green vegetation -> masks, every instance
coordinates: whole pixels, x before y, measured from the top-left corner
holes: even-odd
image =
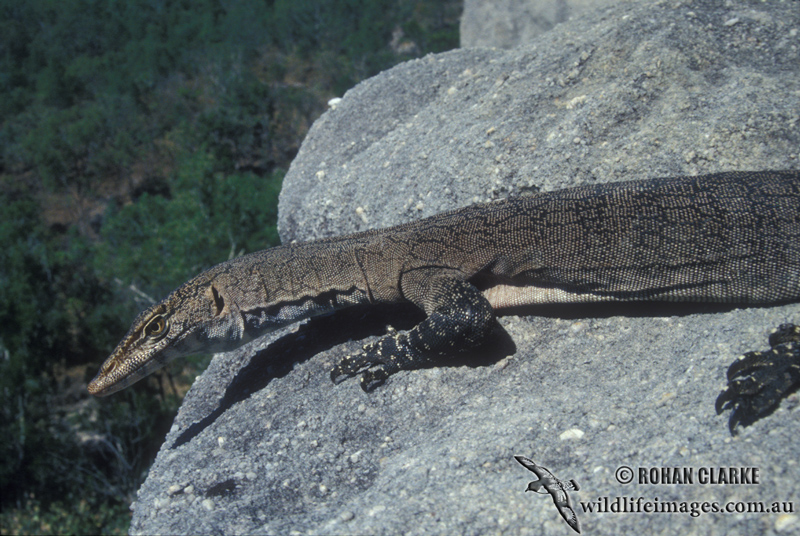
[[[0,0],[0,435],[0,531],[4,533],[125,533],[129,523],[129,506],[169,428],[182,395],[208,359],[186,360],[164,373],[104,400],[89,398],[84,387],[140,309],[201,270],[229,258],[277,244],[276,205],[282,177],[312,121],[324,110],[327,100],[365,78],[408,58],[456,47],[460,1],[410,0],[29,0]]]

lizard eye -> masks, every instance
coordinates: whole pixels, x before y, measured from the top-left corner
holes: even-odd
[[[167,330],[167,323],[165,318],[161,315],[157,315],[145,326],[144,331],[145,336],[153,338],[157,338],[164,335]]]

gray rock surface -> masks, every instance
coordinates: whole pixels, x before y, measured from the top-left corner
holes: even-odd
[[[784,401],[778,411],[731,438],[726,415],[716,416],[713,407],[729,363],[745,350],[765,348],[768,330],[783,321],[800,322],[799,304],[760,308],[637,306],[552,308],[500,319],[502,332],[484,349],[436,368],[399,373],[372,394],[363,393],[354,379],[334,386],[327,377],[332,364],[382,333],[387,323],[406,329],[418,318],[409,310],[350,310],[274,334],[236,352],[218,355],[191,389],[135,504],[132,534],[222,533],[299,534],[571,534],[548,496],[523,492],[534,476],[512,459],[515,454],[531,458],[565,480],[577,479],[582,491],[570,493],[585,533],[790,534],[800,530],[800,407],[797,394]],[[356,86],[314,125],[286,179],[279,208],[283,240],[315,238],[399,223],[478,201],[590,182],[741,169],[800,168],[800,12],[797,2],[670,2],[622,4],[597,16],[569,20],[525,47],[508,51],[465,49],[406,63]],[[585,512],[579,505],[607,497],[692,503],[742,501],[792,501],[795,513],[674,514]],[[753,485],[620,484],[614,476],[619,467],[757,467],[761,480]]]
[[[460,26],[460,43],[462,47],[484,47],[513,48],[530,42],[556,25],[591,10],[631,0],[465,0]]]

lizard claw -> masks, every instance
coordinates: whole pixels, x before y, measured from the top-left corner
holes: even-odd
[[[400,332],[388,325],[387,335],[375,342],[364,345],[361,353],[343,358],[340,363],[334,366],[331,372],[331,380],[338,384],[346,378],[352,377],[363,371],[360,383],[363,390],[369,392],[383,384],[388,377],[400,369],[397,363],[396,355],[401,351],[407,354],[411,352],[404,343],[407,337],[406,333]]]
[[[363,360],[364,353],[353,356],[347,356],[341,360],[338,364],[333,367],[330,374],[332,382],[335,384],[341,383],[344,379],[355,376],[360,371],[364,369]],[[365,353],[368,349],[369,345],[364,345],[362,349]]]
[[[383,385],[391,373],[386,370],[386,365],[381,364],[373,368],[364,371],[361,377],[360,384],[361,387],[364,392],[370,392],[381,385]]]
[[[730,366],[727,373],[728,385],[718,396],[715,406],[717,414],[727,409],[733,409],[729,422],[729,429],[733,435],[738,425],[748,426],[776,409],[781,400],[800,386],[800,326],[789,324],[783,324],[768,338],[772,349],[762,352],[750,352],[742,356]]]
[[[344,379],[352,377],[363,371],[362,382],[362,388],[367,391],[364,382],[372,382],[373,378],[372,374],[368,375],[370,367],[383,365],[383,361],[380,357],[380,351],[377,347],[381,341],[377,343],[369,343],[362,346],[362,350],[359,354],[347,356],[331,369],[331,380],[336,384],[341,383]],[[384,372],[384,380],[389,376]],[[373,376],[380,376],[377,372]]]

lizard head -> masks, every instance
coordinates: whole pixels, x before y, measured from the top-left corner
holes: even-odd
[[[160,302],[144,310],[137,316],[128,332],[101,367],[97,375],[88,385],[88,392],[98,396],[106,396],[124,388],[154,372],[175,358],[193,354],[232,349],[249,340],[244,331],[241,320],[241,316],[232,311],[232,305],[220,292],[213,282],[213,273],[205,272],[178,288]]]
[[[176,289],[163,300],[139,313],[125,336],[101,367],[97,375],[88,385],[88,392],[98,396],[106,396],[124,388],[154,372],[175,358],[200,353],[210,353],[230,351],[256,338],[299,320],[328,312],[334,309],[368,300],[365,292],[351,289],[348,282],[344,290],[321,293],[311,285],[297,284],[297,273],[309,272],[318,275],[309,266],[323,265],[326,255],[298,254],[294,245],[287,245],[257,252],[219,264],[196,276]]]

